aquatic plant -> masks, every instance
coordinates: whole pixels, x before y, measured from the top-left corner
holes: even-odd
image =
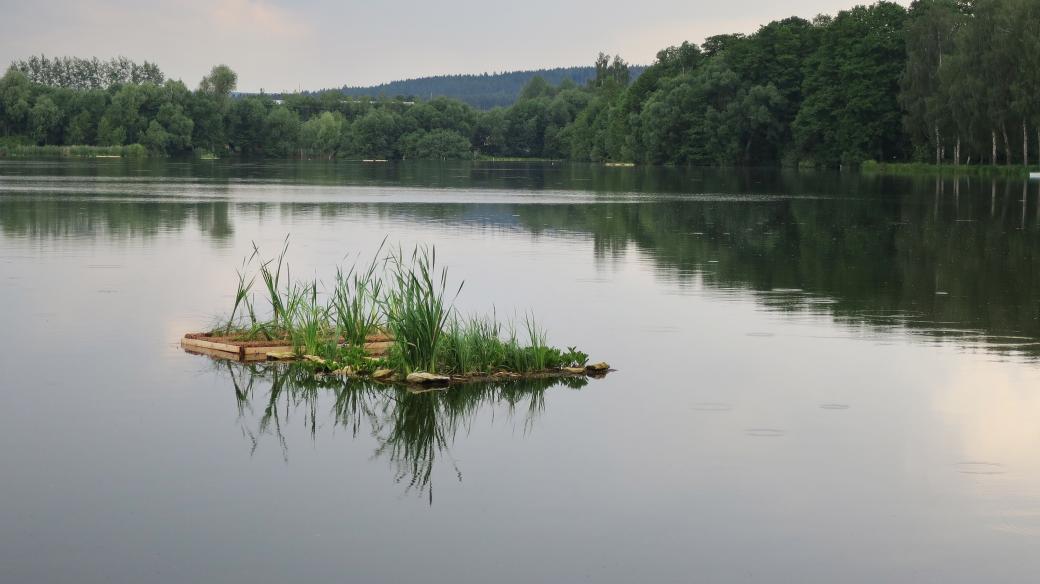
[[[419,370],[434,373],[438,371],[437,355],[443,339],[445,326],[453,310],[452,302],[446,298],[447,284],[447,268],[442,268],[438,275],[435,248],[418,245],[407,259],[400,249],[387,257],[391,282],[383,303],[387,326],[395,341],[391,354],[396,364],[406,373]],[[463,287],[460,283],[456,296]]]
[[[452,320],[446,331],[440,359],[446,371],[462,374],[492,372],[501,367],[504,352],[499,334],[501,326],[494,317],[472,317],[465,319],[456,315]]]
[[[257,255],[258,251],[254,246],[254,253],[248,259],[244,260],[242,268],[236,271],[238,279],[234,303],[232,310],[225,329],[225,334],[230,334],[239,307],[244,303],[249,304],[249,293],[255,281],[255,275],[246,282],[246,268],[253,260]],[[255,324],[255,314],[249,306],[249,312],[252,324]]]
[[[313,282],[305,286],[294,286],[289,296],[290,300],[288,305],[289,313],[286,329],[291,339],[293,348],[297,353],[315,355],[334,348],[338,345],[338,337],[330,337],[328,329],[330,308],[318,302],[317,282]]]
[[[272,312],[272,323],[275,328],[281,327],[286,330],[292,327],[288,317],[289,313],[288,306],[294,305],[298,296],[291,287],[287,286],[285,299],[283,299],[279,286],[282,274],[285,256],[288,250],[289,240],[288,235],[284,242],[282,250],[278,256],[275,270],[271,272],[270,265],[276,260],[269,260],[260,264],[260,274],[265,285]],[[259,249],[254,241],[254,255],[259,255]],[[288,273],[288,266],[284,268]]]
[[[355,345],[363,345],[368,337],[377,331],[381,322],[381,311],[380,300],[384,282],[377,277],[376,271],[381,262],[379,257],[384,245],[382,244],[367,269],[361,271],[352,266],[345,273],[341,268],[337,268],[336,281],[332,302],[336,320],[337,336],[341,336],[348,343]]]
[[[416,372],[462,376],[491,375],[498,372],[528,373],[585,365],[588,356],[571,347],[566,352],[548,345],[546,332],[531,315],[525,315],[522,322],[524,333],[518,337],[514,322],[501,323],[495,314],[466,317],[453,306],[464,284],[449,287],[448,268],[438,265],[435,247],[419,245],[407,254],[400,247],[384,253],[385,241],[365,267],[338,268],[333,288],[326,291],[319,280],[293,281],[286,258],[290,241],[287,236],[276,258],[263,260],[257,244],[237,272],[237,286],[230,316],[215,331],[233,340],[284,341],[298,355],[313,355],[311,368],[365,375],[384,368],[403,376]],[[258,275],[248,273],[255,264],[269,308],[264,318],[258,317],[252,291]],[[366,346],[375,338],[392,341],[384,358],[373,358],[366,354]]]

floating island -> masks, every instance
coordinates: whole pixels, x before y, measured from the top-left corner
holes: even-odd
[[[437,268],[435,248],[420,246],[407,255],[400,249],[385,252],[385,241],[367,267],[339,268],[331,288],[316,280],[291,280],[285,257],[288,250],[288,238],[277,258],[263,261],[257,246],[238,271],[238,283],[231,314],[207,332],[185,334],[180,343],[189,352],[242,362],[277,361],[292,363],[313,370],[315,376],[336,376],[421,386],[441,386],[474,382],[569,377],[602,377],[612,370],[606,362],[589,363],[588,355],[574,347],[563,349],[549,345],[546,333],[529,314],[517,322],[501,322],[495,314],[463,316],[453,305],[463,286],[448,288],[447,268]],[[253,288],[262,283],[261,298],[258,302]]]

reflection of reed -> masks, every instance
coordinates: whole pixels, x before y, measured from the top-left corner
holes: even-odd
[[[414,393],[406,388],[330,377],[316,378],[305,368],[284,364],[222,362],[218,365],[226,369],[233,386],[243,435],[250,441],[252,453],[256,451],[264,435],[275,435],[286,459],[289,447],[283,429],[292,416],[301,414],[313,440],[327,418],[331,418],[333,428],[345,428],[355,437],[366,427],[378,443],[374,457],[387,459],[395,470],[395,481],[405,484],[405,490],[426,493],[431,504],[433,470],[438,458],[447,458],[461,482],[461,472],[451,457],[450,449],[460,431],[467,434],[479,414],[501,405],[506,406],[510,416],[522,411],[524,432],[530,431],[537,416],[544,411],[546,390],[560,386],[578,389],[588,383],[585,378],[514,380],[502,383],[481,383],[455,387],[449,390]],[[326,415],[319,411],[319,399],[333,398],[331,409]],[[256,416],[253,404],[262,409],[256,424],[250,425],[247,420]],[[266,388],[266,398],[257,397]]]

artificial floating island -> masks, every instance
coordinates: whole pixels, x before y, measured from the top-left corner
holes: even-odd
[[[437,269],[435,248],[418,246],[409,255],[400,250],[385,252],[383,244],[367,267],[338,268],[333,286],[327,288],[318,280],[292,280],[286,258],[288,239],[277,258],[262,261],[257,245],[238,271],[238,284],[231,314],[208,332],[185,334],[180,343],[189,352],[238,361],[285,361],[309,368],[317,375],[364,378],[385,383],[405,383],[420,386],[439,386],[469,382],[562,377],[600,377],[613,370],[605,362],[589,363],[588,355],[574,347],[562,349],[548,345],[546,332],[528,314],[520,323],[499,321],[495,314],[464,316],[453,306],[463,284],[449,294],[447,268]],[[258,280],[264,285],[259,308],[253,289]]]

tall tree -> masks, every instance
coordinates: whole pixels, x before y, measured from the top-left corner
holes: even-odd
[[[11,66],[0,80],[0,130],[6,135],[23,133],[26,127],[26,123],[30,108],[31,88],[28,77],[22,72]]]
[[[35,142],[45,144],[49,143],[49,139],[57,127],[58,129],[61,118],[61,112],[52,100],[48,96],[43,96],[36,101],[29,114],[30,121],[31,135]]]
[[[904,122],[911,139],[918,143],[933,145],[935,164],[940,164],[943,158],[944,142],[948,140],[947,134],[957,134],[956,123],[947,101],[943,98],[941,69],[944,63],[955,51],[955,41],[966,17],[958,0],[915,0],[909,8],[906,31],[906,65],[900,81],[900,102],[905,111]],[[959,163],[959,150],[955,155]]]
[[[199,88],[201,92],[213,94],[213,95],[226,97],[237,88],[237,74],[226,65],[221,64],[214,67],[209,74],[200,81]]]
[[[803,87],[804,101],[793,124],[795,138],[804,157],[822,164],[856,164],[868,158],[883,160],[901,158],[905,147],[902,129],[902,115],[897,99],[899,84],[905,58],[904,25],[906,10],[897,4],[883,1],[868,7],[860,6],[839,13],[833,20],[822,24],[819,47],[807,61]]]

